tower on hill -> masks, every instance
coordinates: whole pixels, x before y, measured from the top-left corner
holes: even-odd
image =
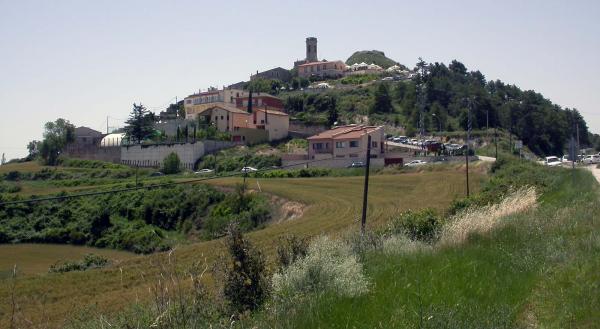
[[[306,61],[307,63],[314,62],[318,61],[317,50],[317,38],[313,37],[309,37],[307,38],[306,39]]]

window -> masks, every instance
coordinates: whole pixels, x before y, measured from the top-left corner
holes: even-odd
[[[314,143],[313,145],[313,149],[314,149],[318,150],[323,149],[323,144],[321,143]]]
[[[350,141],[349,143],[349,147],[352,148],[360,147],[359,146],[359,142],[357,141]]]
[[[345,155],[336,155],[336,158],[345,158]]]
[[[265,120],[261,120],[261,124],[264,124],[265,122]]]
[[[336,142],[336,148],[343,148],[345,147],[345,143],[343,142]]]
[[[375,141],[372,142],[372,147],[375,148],[377,148],[377,142]]]
[[[350,154],[349,157],[353,158],[357,158],[358,156],[358,154]]]
[[[190,100],[189,98],[187,101],[186,99],[186,104],[191,104],[192,102],[191,98]]]
[[[221,120],[225,119],[224,118],[223,114],[222,116],[221,114]]]

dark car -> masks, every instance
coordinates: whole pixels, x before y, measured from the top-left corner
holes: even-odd
[[[159,171],[160,172],[155,172],[151,174],[150,173],[150,177],[155,177],[164,176],[164,173],[163,173]]]
[[[361,161],[357,161],[359,162],[353,162],[348,166],[346,167],[349,168],[358,168],[365,167],[365,164]]]

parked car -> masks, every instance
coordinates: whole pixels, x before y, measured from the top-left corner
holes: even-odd
[[[600,162],[600,156],[595,154],[593,155],[588,155],[584,156],[582,162],[585,164],[596,164]]]
[[[251,167],[243,167],[241,170],[242,173],[257,172],[258,170],[258,169]]]
[[[159,171],[158,172],[154,172],[150,174],[150,177],[157,177],[164,176],[164,173],[163,173]]]
[[[201,175],[205,174],[209,174],[214,173],[214,170],[213,169],[209,169],[205,168],[195,172],[195,174]]]
[[[561,165],[562,162],[557,158],[559,157],[554,156],[550,156],[545,158],[544,163],[547,166],[557,166]]]
[[[410,167],[422,165],[427,164],[427,162],[422,160],[413,160],[403,165],[409,167]]]
[[[347,168],[358,168],[365,167],[365,164],[361,161],[356,161],[358,162],[352,162],[349,166],[348,164]]]
[[[380,80],[382,81],[392,81],[395,79],[392,77],[385,77]]]

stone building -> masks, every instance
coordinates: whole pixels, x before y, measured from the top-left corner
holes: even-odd
[[[278,67],[266,71],[260,72],[257,71],[257,73],[253,75],[251,75],[250,80],[252,81],[259,78],[266,79],[270,79],[279,80],[283,82],[287,82],[291,81],[292,77],[290,71],[280,67]]]

